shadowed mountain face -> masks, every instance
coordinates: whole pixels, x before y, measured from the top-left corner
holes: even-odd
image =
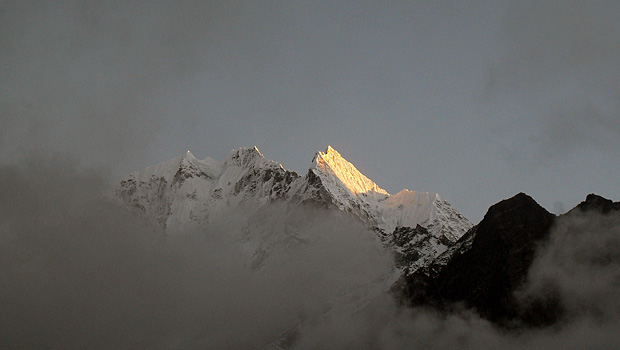
[[[481,222],[463,237],[474,234],[473,242],[469,248],[453,254],[446,266],[434,274],[426,275],[420,271],[406,279],[404,289],[405,297],[412,305],[431,305],[450,310],[457,302],[474,309],[483,317],[500,325],[509,327],[513,325],[524,324],[531,326],[538,326],[552,324],[562,315],[562,307],[553,296],[528,301],[527,306],[514,295],[526,281],[538,248],[548,239],[552,228],[557,218],[539,205],[530,196],[520,193],[491,207]],[[620,204],[595,195],[588,195],[587,199],[571,211],[606,213],[620,210]]]
[[[589,194],[584,202],[582,202],[569,212],[575,212],[577,209],[583,212],[592,211],[596,211],[601,213],[606,214],[612,211],[620,211],[620,202],[614,202],[608,199],[602,197],[595,194]]]

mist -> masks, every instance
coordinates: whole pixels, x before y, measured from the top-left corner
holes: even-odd
[[[361,224],[322,209],[308,207],[291,212],[276,205],[260,211],[263,218],[274,214],[274,233],[282,221],[296,232],[296,242],[284,241],[272,248],[265,263],[257,270],[231,222],[248,219],[236,212],[212,225],[168,234],[107,196],[111,184],[108,173],[102,168],[83,168],[76,162],[53,156],[41,161],[6,164],[0,168],[0,308],[1,348],[30,349],[41,348],[58,349],[124,349],[287,348],[440,349],[521,348],[546,349],[610,348],[617,344],[620,329],[619,274],[620,218],[616,215],[588,215],[572,212],[558,220],[549,240],[539,250],[526,284],[518,294],[523,303],[553,295],[559,302],[563,311],[560,322],[549,328],[502,330],[465,308],[449,314],[426,308],[410,308],[400,305],[388,290],[394,276],[393,258]]]
[[[377,279],[392,278],[392,259],[373,234],[359,224],[319,209],[309,208],[291,215],[297,225],[301,242],[271,251],[268,261],[259,270],[253,269],[248,255],[233,228],[221,224],[243,219],[242,213],[233,213],[216,224],[200,229],[195,228],[169,235],[104,195],[110,183],[102,171],[77,170],[76,164],[61,158],[3,166],[0,170],[0,263],[2,267],[0,274],[0,347],[18,349],[111,349],[264,348],[307,322],[318,322],[324,313],[339,313],[337,302],[346,303],[347,298],[365,298],[356,292],[371,290]],[[279,207],[262,210],[265,215],[284,216]]]
[[[331,144],[348,155],[360,170],[394,194],[404,187],[439,192],[474,222],[490,205],[519,191],[529,192],[561,211],[590,191],[615,196],[620,140],[620,36],[617,1],[515,1],[469,5],[445,2],[343,4],[240,1],[135,5],[118,2],[69,2],[0,1],[0,230],[0,349],[143,349],[266,348],[286,345],[293,348],[442,349],[589,349],[617,347],[619,330],[617,216],[573,214],[559,219],[549,241],[541,247],[519,299],[525,304],[540,300],[557,303],[562,318],[553,328],[503,331],[466,308],[451,314],[399,305],[386,286],[394,275],[392,257],[361,224],[322,209],[301,207],[296,213],[276,205],[265,208],[262,214],[286,219],[257,221],[259,239],[290,226],[297,232],[291,241],[277,235],[266,261],[258,269],[246,247],[253,245],[237,234],[248,214],[237,210],[208,226],[167,233],[116,202],[109,194],[116,178],[192,149],[197,154],[222,159],[231,148],[256,145],[268,156],[295,170],[305,171],[314,151]],[[480,104],[476,94],[487,94]]]
[[[585,321],[595,324],[616,324],[620,319],[620,251],[620,214],[612,212],[606,215],[599,213],[576,210],[560,218],[549,241],[538,250],[537,257],[529,271],[528,282],[518,296],[524,300],[539,297],[558,300],[564,322],[570,322],[574,320]]]
[[[598,213],[586,213],[574,210],[558,219],[551,232],[549,239],[540,246],[523,287],[517,291],[517,298],[524,308],[534,302],[555,302],[558,319],[554,324],[544,327],[537,327],[515,324],[508,328],[500,328],[477,315],[475,311],[457,305],[454,312],[445,313],[427,308],[405,308],[391,303],[386,299],[379,299],[360,313],[340,319],[333,319],[312,329],[307,330],[300,343],[300,348],[323,348],[332,346],[336,348],[395,349],[486,349],[490,348],[513,349],[609,349],[618,347],[620,330],[620,268],[620,255],[618,249],[620,242],[620,214],[612,212],[606,215]]]

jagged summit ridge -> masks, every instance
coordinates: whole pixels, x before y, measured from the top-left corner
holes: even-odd
[[[355,195],[362,194],[370,195],[376,198],[378,194],[380,199],[386,198],[384,196],[389,196],[388,192],[381,188],[375,183],[360,172],[357,169],[353,164],[349,162],[338,152],[329,145],[325,152],[317,152],[313,160],[314,164],[313,169],[318,176],[325,177],[333,177],[338,180],[349,190]]]
[[[428,228],[430,233],[437,238],[446,237],[450,242],[455,242],[472,226],[470,222],[440,197],[437,193],[403,190],[395,195],[390,194],[360,172],[338,152],[329,145],[325,152],[317,152],[314,158],[314,166],[310,171],[321,180],[321,184],[334,200],[339,209],[352,212],[369,226],[374,227],[387,234],[391,233],[398,227],[409,227],[414,228],[418,225]]]
[[[419,225],[427,231],[430,238],[418,241],[416,248],[419,252],[417,260],[409,262],[409,269],[414,270],[430,259],[444,252],[448,246],[457,241],[473,225],[437,193],[404,190],[393,196],[364,175],[330,145],[325,152],[317,152],[314,158],[313,165],[305,176],[285,169],[281,164],[265,158],[257,147],[233,149],[222,162],[209,158],[199,160],[189,151],[170,160],[131,174],[119,183],[116,189],[118,197],[150,219],[169,229],[187,224],[204,224],[234,208],[241,207],[250,215],[269,203],[279,202],[294,206],[304,203],[314,203],[324,207],[335,209],[358,219],[369,228],[377,232],[384,242],[390,243],[394,231],[400,227],[415,228]]]

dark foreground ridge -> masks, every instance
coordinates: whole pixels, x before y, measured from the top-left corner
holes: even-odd
[[[589,194],[586,198],[586,200],[582,202],[568,213],[572,213],[578,210],[584,212],[593,211],[597,211],[606,214],[612,211],[620,211],[620,202],[614,202],[610,200],[595,194]]]
[[[467,234],[474,235],[472,246],[468,250],[453,255],[445,267],[434,274],[415,273],[407,278],[404,284],[405,299],[412,305],[426,305],[449,311],[459,304],[475,310],[483,317],[501,326],[508,327],[516,325],[543,326],[552,324],[558,320],[562,313],[561,306],[551,300],[547,300],[543,303],[532,303],[526,306],[518,303],[514,293],[525,282],[536,253],[536,248],[548,238],[556,217],[542,207],[526,194],[520,193],[490,207],[483,220]],[[578,211],[594,211],[604,213],[620,210],[620,204],[590,193],[585,200],[568,213]]]

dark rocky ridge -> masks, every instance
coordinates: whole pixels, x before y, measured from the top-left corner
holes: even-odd
[[[620,202],[614,202],[610,200],[595,194],[589,194],[586,198],[586,200],[582,202],[570,211],[568,212],[571,213],[575,211],[575,210],[579,210],[584,212],[589,211],[597,211],[606,214],[612,211],[620,211]]]
[[[527,195],[520,193],[510,199],[504,200],[490,207],[483,220],[468,233],[474,235],[470,249],[453,254],[447,264],[436,273],[428,274],[417,272],[406,279],[401,286],[405,298],[409,304],[431,306],[447,311],[454,309],[456,304],[462,304],[477,311],[482,317],[504,327],[521,326],[545,326],[556,322],[562,317],[562,306],[558,299],[548,295],[538,300],[532,300],[526,305],[516,299],[515,293],[524,283],[535,256],[537,247],[548,238],[557,216],[548,212]],[[620,210],[620,202],[615,202],[590,193],[586,200],[570,211],[594,211],[604,213]]]
[[[536,244],[547,237],[555,216],[540,206],[529,196],[521,193],[491,207],[479,225],[470,250],[461,255],[455,256],[435,278],[436,290],[443,300],[452,302],[463,301],[469,306],[474,307],[482,316],[498,323],[502,323],[517,316],[518,312],[513,293],[522,283],[533,260]]]

